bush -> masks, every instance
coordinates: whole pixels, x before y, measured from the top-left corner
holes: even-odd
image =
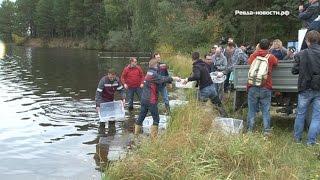
[[[24,37],[19,36],[16,34],[12,34],[12,38],[14,43],[17,45],[23,45],[27,39]]]

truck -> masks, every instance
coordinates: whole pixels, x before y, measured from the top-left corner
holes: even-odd
[[[292,114],[297,105],[298,91],[298,75],[294,75],[290,72],[294,64],[293,61],[279,61],[278,66],[273,68],[272,77],[273,87],[272,106],[279,106],[283,108],[277,110],[278,113]],[[234,94],[233,109],[236,111],[241,108],[247,107],[247,92],[246,92],[248,77],[249,65],[236,65],[234,71],[234,87],[235,91]],[[307,128],[310,125],[311,115],[312,112],[310,107],[308,110],[306,121]]]

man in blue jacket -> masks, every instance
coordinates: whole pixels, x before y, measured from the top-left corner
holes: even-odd
[[[142,124],[149,110],[151,114],[153,119],[153,124],[151,127],[151,139],[153,140],[157,137],[159,120],[160,120],[158,109],[158,92],[159,85],[161,85],[165,83],[170,83],[174,80],[180,80],[180,78],[176,77],[165,76],[161,76],[158,71],[158,61],[156,58],[152,58],[149,62],[149,68],[147,72],[144,80],[144,84],[142,92],[141,101],[141,108],[139,116],[135,124],[135,134],[137,135],[141,133],[142,128]]]

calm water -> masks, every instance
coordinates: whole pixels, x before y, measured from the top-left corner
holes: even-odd
[[[120,123],[116,123],[116,130],[103,132],[98,130],[98,118],[95,108],[94,97],[97,84],[103,74],[106,67],[113,67],[120,72],[128,61],[121,58],[112,59],[106,58],[98,58],[98,51],[91,51],[72,49],[55,49],[35,48],[15,47],[7,51],[12,57],[0,61],[0,179],[100,179],[100,163],[116,160],[123,156],[127,150],[128,142],[132,135],[134,119],[137,115],[137,110],[132,114],[126,113],[127,121]]]

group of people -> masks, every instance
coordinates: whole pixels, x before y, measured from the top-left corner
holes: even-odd
[[[161,93],[167,112],[170,112],[169,98],[168,94],[167,85],[172,88],[172,81],[175,80],[181,81],[179,77],[170,77],[168,71],[168,66],[164,63],[161,62],[161,58],[159,53],[154,53],[150,59],[149,64],[149,69],[145,75],[142,69],[138,64],[137,58],[133,57],[130,58],[129,63],[123,70],[120,78],[116,76],[116,71],[113,69],[108,69],[107,75],[101,78],[98,85],[95,98],[96,104],[96,111],[99,112],[101,103],[114,101],[115,93],[117,90],[120,94],[124,105],[127,97],[128,103],[128,110],[131,111],[134,109],[134,95],[136,94],[140,101],[141,106],[139,116],[135,124],[135,134],[141,133],[142,123],[149,110],[153,118],[153,124],[151,128],[151,137],[154,138],[158,135],[159,114],[158,109],[158,97]],[[105,128],[105,123],[100,122],[100,128]],[[114,121],[109,121],[109,127],[113,126]]]

